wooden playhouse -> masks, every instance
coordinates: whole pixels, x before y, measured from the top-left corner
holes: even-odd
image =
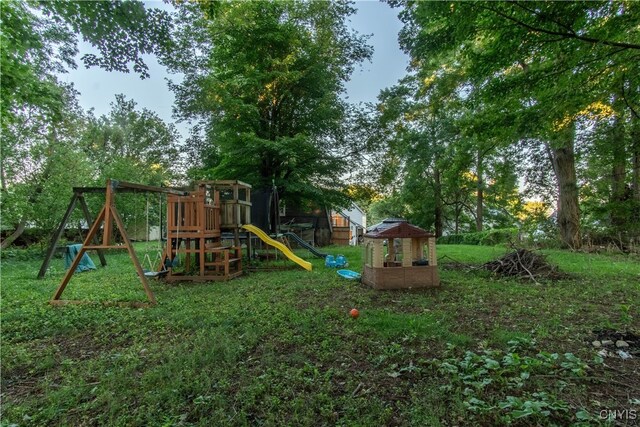
[[[364,235],[364,269],[362,281],[366,284],[376,289],[393,289],[431,287],[438,287],[440,283],[437,267],[437,261],[435,245],[437,236],[403,220],[385,220],[373,228]]]

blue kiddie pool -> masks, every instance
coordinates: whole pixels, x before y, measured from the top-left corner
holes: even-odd
[[[337,274],[346,279],[352,280],[356,280],[360,279],[361,275],[359,273],[349,270],[342,269],[337,271]]]

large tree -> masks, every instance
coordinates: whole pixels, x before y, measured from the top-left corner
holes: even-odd
[[[412,66],[424,84],[424,90],[435,98],[454,91],[464,94],[473,108],[479,126],[504,133],[505,129],[511,132],[513,141],[525,137],[544,145],[555,174],[558,198],[558,219],[562,241],[568,246],[580,247],[580,215],[575,151],[576,123],[586,108],[596,102],[610,102],[612,89],[626,87],[625,97],[628,106],[637,105],[640,41],[638,3],[601,1],[593,2],[496,2],[478,1],[454,3],[401,1],[392,3],[405,6],[400,15],[405,25],[400,36],[401,45],[412,57]]]
[[[81,185],[92,178],[92,172],[89,160],[78,144],[83,121],[82,112],[75,100],[75,94],[70,88],[66,88],[62,100],[64,107],[58,115],[50,116],[36,107],[31,107],[12,118],[11,122],[5,124],[2,140],[2,221],[4,226],[13,226],[14,230],[2,242],[3,249],[8,246],[24,232],[27,222],[45,231],[55,228],[55,221],[59,219],[71,194],[71,186]]]
[[[513,225],[513,215],[519,203],[516,175],[513,169],[514,157],[513,150],[504,149],[496,150],[500,143],[497,137],[482,139],[483,135],[462,105],[463,100],[453,92],[448,98],[431,99],[421,94],[421,82],[413,75],[403,79],[399,85],[382,91],[379,97],[379,119],[381,127],[387,130],[386,159],[395,160],[390,154],[394,153],[399,160],[395,170],[395,180],[401,183],[399,193],[406,209],[403,215],[418,224],[427,227],[434,227],[436,235],[441,236],[445,230],[458,232],[466,229],[471,217],[475,229],[481,230],[486,217],[492,225],[501,226]],[[389,179],[381,175],[382,180]]]
[[[0,115],[2,133],[0,163],[1,192],[3,211],[3,225],[13,225],[16,232],[2,242],[3,247],[9,245],[21,232],[28,221],[47,228],[57,205],[65,199],[58,190],[62,184],[71,185],[86,177],[86,157],[76,144],[83,125],[82,114],[77,106],[73,88],[60,83],[56,75],[76,66],[77,43],[79,36],[97,48],[98,53],[84,56],[81,61],[87,66],[99,66],[105,69],[128,72],[132,63],[134,71],[144,78],[149,74],[141,56],[164,48],[170,22],[168,13],[158,10],[145,8],[140,1],[88,2],[54,1],[2,1],[0,5],[1,32],[0,37]],[[43,210],[46,204],[52,211]]]
[[[146,9],[141,1],[79,2],[55,0],[40,2],[0,1],[0,15],[2,30],[0,34],[0,74],[2,81],[0,96],[0,113],[4,123],[8,123],[23,107],[34,106],[54,111],[60,108],[62,95],[54,76],[76,66],[75,57],[78,52],[77,45],[79,36],[97,49],[98,53],[84,55],[81,59],[85,67],[98,66],[110,71],[129,72],[132,63],[133,70],[143,78],[148,77],[148,68],[142,58],[144,54],[158,53],[165,49],[171,21],[168,12],[156,9]]]
[[[95,166],[95,175],[98,183],[104,183],[107,178],[127,180],[153,185],[160,185],[171,181],[179,175],[182,164],[179,154],[178,141],[178,132],[173,124],[167,124],[155,113],[145,108],[139,110],[135,101],[127,99],[123,94],[119,94],[111,105],[110,113],[97,118],[90,114],[80,144]]]
[[[346,2],[249,1],[245,2],[223,1],[181,5],[178,30],[174,38],[176,47],[182,49],[190,39],[197,47],[192,55],[195,61],[185,60],[184,54],[170,55],[163,61],[173,70],[184,74],[183,83],[172,86],[176,93],[177,115],[186,120],[199,121],[204,132],[200,145],[203,163],[202,174],[208,177],[242,179],[261,189],[277,187],[281,197],[291,200],[309,199],[322,203],[344,202],[340,181],[348,166],[348,134],[342,124],[346,114],[346,103],[339,97],[355,65],[368,58],[372,54],[364,38],[347,29],[346,20],[355,10]]]

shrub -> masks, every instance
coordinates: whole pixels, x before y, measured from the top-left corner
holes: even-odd
[[[440,237],[437,242],[440,244],[455,244],[478,245],[482,245],[491,246],[501,244],[505,244],[514,241],[519,241],[519,232],[517,228],[507,228],[503,229],[495,229],[478,232],[459,234],[454,234]]]
[[[0,256],[2,260],[16,260],[25,261],[41,259],[43,256],[43,249],[37,245],[33,245],[23,249],[19,248],[12,247],[0,251]]]
[[[464,235],[462,234],[451,234],[449,235],[441,236],[437,241],[438,244],[462,244],[462,242]]]

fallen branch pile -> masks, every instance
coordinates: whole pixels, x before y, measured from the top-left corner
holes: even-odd
[[[518,249],[496,260],[484,263],[482,267],[500,276],[516,277],[531,280],[537,284],[537,279],[559,279],[566,276],[559,272],[557,267],[548,263],[545,256],[525,249]]]

